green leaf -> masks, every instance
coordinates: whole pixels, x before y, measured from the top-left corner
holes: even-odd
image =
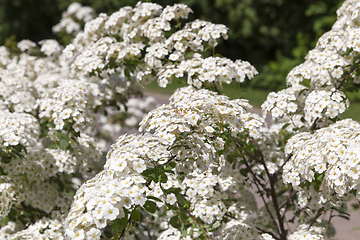
[[[179,204],[183,206],[187,204],[188,203],[184,197],[185,196],[183,196],[179,193],[178,192],[176,193],[175,194],[177,198],[177,202],[178,200]]]
[[[112,223],[112,229],[113,233],[118,232],[120,232],[127,227],[128,221],[128,215],[126,211],[125,212],[125,217],[124,217],[120,219],[115,219]]]
[[[60,141],[60,147],[62,150],[66,150],[69,145],[69,140],[64,138],[63,137]]]
[[[184,223],[181,223],[181,229],[180,227],[182,237],[184,237],[184,239],[187,235],[187,228]]]
[[[156,211],[156,204],[154,202],[150,201],[146,201],[143,207],[144,207],[144,209],[151,213],[155,213]]]
[[[52,181],[56,183],[60,189],[60,191],[64,191],[65,187],[63,182],[58,178],[54,177],[53,179],[52,177]]]
[[[131,213],[130,216],[131,214],[131,219],[136,222],[139,222],[140,220],[140,216],[137,210],[138,209],[134,209]]]
[[[318,176],[316,178],[317,181],[322,181],[323,178],[325,174],[324,172],[322,173]]]
[[[127,68],[126,67],[124,71],[125,77],[128,78],[126,79],[130,81],[131,79],[130,70]]]
[[[176,164],[175,162],[171,162],[166,166],[166,170],[170,170],[174,168],[175,168]]]
[[[177,228],[177,229],[181,227],[181,224],[178,222],[179,218],[178,220],[178,215],[173,216],[170,220],[169,223],[169,224],[175,228]]]
[[[188,222],[188,219],[187,221],[188,217],[185,211],[186,210],[181,210],[179,216],[179,218],[182,223],[187,222]]]
[[[191,237],[194,233],[193,228],[191,228],[189,232],[189,234]]]
[[[39,138],[47,138],[50,136],[46,133],[41,133],[39,136]]]
[[[162,174],[159,176],[161,183],[165,183],[169,180],[168,179],[167,175],[163,173],[164,174]]]
[[[49,147],[49,149],[56,149],[59,147],[54,143],[52,143]]]
[[[157,183],[158,181],[159,183],[158,170],[154,168],[150,168],[148,169],[147,169],[141,173],[143,176],[147,177]]]
[[[61,132],[57,132],[58,136],[62,138],[69,139],[68,135],[65,134]]]
[[[286,129],[290,124],[291,123],[287,123],[283,125],[282,130]]]

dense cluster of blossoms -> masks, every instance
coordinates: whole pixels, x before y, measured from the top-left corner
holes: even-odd
[[[359,40],[356,33],[359,32],[358,21],[358,12],[359,10],[358,1],[347,1],[337,10],[338,19],[333,26],[332,30],[320,37],[315,48],[308,53],[305,62],[291,70],[287,77],[287,83],[292,90],[286,93],[284,99],[291,98],[291,106],[282,101],[274,103],[274,98],[282,98],[284,91],[277,93],[271,93],[268,97],[267,101],[263,104],[263,111],[272,111],[274,118],[278,118],[284,115],[295,115],[299,113],[303,114],[306,124],[311,127],[315,122],[320,126],[327,126],[331,123],[330,119],[334,119],[342,114],[349,107],[349,101],[343,91],[352,85],[360,84],[360,79],[355,68],[351,67],[357,60]],[[297,108],[293,103],[298,104]]]
[[[229,131],[233,137],[243,132],[254,138],[259,137],[260,133],[259,128],[265,122],[258,114],[246,113],[246,109],[251,107],[245,99],[238,99],[230,100],[227,96],[219,95],[214,92],[207,90],[197,90],[190,86],[184,88],[178,89],[170,99],[170,104],[162,106],[150,112],[140,123],[140,131],[144,131],[152,132],[156,135],[169,141],[173,144],[182,146],[171,150],[178,160],[187,159],[176,166],[186,173],[193,171],[202,171],[206,170],[210,167],[216,167],[221,168],[223,164],[223,157],[217,155],[217,151],[224,149],[225,140],[220,137],[218,133],[222,131]]]
[[[13,201],[14,195],[14,191],[11,183],[1,183],[0,186],[0,194],[1,192],[0,200],[1,206],[0,213],[0,217],[1,219],[8,215],[11,209],[11,208]]]
[[[307,239],[312,240],[323,240],[324,238],[324,228],[320,227],[310,226],[307,224],[303,224],[299,226],[299,227],[296,231],[289,236],[289,240],[303,240]]]
[[[201,54],[206,44],[215,47],[219,38],[227,38],[227,28],[223,25],[197,20],[186,24],[183,28],[174,33],[167,38],[165,33],[172,29],[170,21],[182,18],[186,18],[191,11],[186,5],[178,4],[164,8],[156,4],[150,3],[138,3],[135,8],[125,7],[109,16],[103,14],[87,23],[83,33],[77,35],[73,42],[65,48],[64,53],[69,60],[74,74],[86,76],[100,74],[102,78],[107,78],[115,72],[125,73],[116,83],[117,87],[121,86],[124,93],[131,88],[130,82],[123,84],[125,76],[132,78],[131,85],[136,80],[146,84],[155,79],[154,71],[161,87],[165,87],[173,78],[180,78],[187,75],[188,84],[201,87],[203,82],[230,82],[234,80],[242,83],[246,77],[251,78],[258,72],[248,62],[239,60],[234,62],[225,58],[215,57],[203,58]],[[135,61],[137,64],[135,69],[126,68]],[[145,45],[147,41],[149,46]],[[130,76],[126,75],[130,72]]]
[[[328,127],[319,129],[312,134],[307,132],[297,134],[288,140],[285,151],[287,154],[294,153],[288,163],[284,166],[283,179],[285,183],[291,183],[293,187],[298,188],[305,180],[310,182],[318,180],[321,176],[321,185],[317,187],[321,190],[321,197],[316,199],[319,203],[323,203],[327,199],[332,200],[335,204],[340,200],[347,200],[350,193],[355,195],[360,198],[357,194],[359,190],[358,181],[360,173],[360,166],[359,162],[360,156],[360,150],[358,146],[360,139],[360,123],[349,119],[336,122]],[[305,194],[305,204],[308,199],[313,199],[314,194]]]
[[[152,190],[146,186],[146,179],[140,174],[148,168],[154,167],[158,162],[168,158],[168,154],[166,150],[167,142],[161,138],[149,135],[123,135],[111,146],[111,150],[107,155],[107,161],[103,170],[92,179],[83,184],[77,192],[69,213],[66,219],[66,233],[69,238],[74,239],[84,239],[85,235],[89,239],[100,239],[101,232],[100,230],[107,226],[109,222],[119,218],[129,217],[127,213],[135,210],[138,206],[143,207],[147,200],[146,195],[153,195],[160,197],[156,193],[157,188],[153,186]]]
[[[283,170],[283,181],[292,185],[298,192],[299,199],[298,204],[302,207],[307,207],[314,210],[320,210],[324,205],[326,210],[333,206],[337,206],[355,195],[358,199],[358,154],[358,141],[359,123],[349,119],[337,121],[340,116],[349,106],[349,101],[344,93],[347,88],[358,87],[359,82],[357,57],[359,53],[357,46],[359,40],[355,35],[359,31],[358,22],[359,5],[358,1],[346,1],[337,12],[338,19],[333,26],[332,30],[324,34],[319,40],[315,48],[309,52],[304,63],[294,68],[287,77],[287,82],[292,89],[296,89],[293,99],[299,105],[294,115],[304,112],[302,124],[297,128],[305,126],[311,130],[316,130],[312,133],[308,132],[298,132],[286,142],[285,152],[290,157]],[[275,109],[270,106],[274,98],[280,96],[281,92],[268,95],[267,101],[263,106],[266,111],[274,111],[279,104],[277,101]],[[286,114],[291,121],[292,115],[287,110]],[[328,201],[331,205],[325,205]]]
[[[220,95],[208,90],[195,90],[192,86],[178,89],[170,99],[170,103],[162,106],[150,112],[140,124],[140,129],[149,132],[144,135],[135,136],[131,135],[120,137],[109,153],[108,158],[103,171],[85,185],[78,191],[68,217],[67,236],[85,236],[92,228],[102,229],[113,219],[127,217],[126,212],[132,212],[138,207],[143,207],[147,200],[146,196],[155,197],[163,202],[156,202],[156,207],[164,207],[164,203],[171,205],[175,204],[180,196],[175,193],[178,191],[185,196],[185,201],[189,202],[189,210],[192,215],[215,229],[220,228],[227,212],[237,218],[238,214],[246,216],[253,207],[238,213],[234,211],[237,207],[245,209],[247,205],[254,204],[249,202],[248,193],[243,187],[247,186],[243,176],[226,162],[225,157],[220,151],[225,151],[225,140],[218,135],[226,128],[230,136],[241,134],[248,137],[259,137],[259,130],[264,120],[256,114],[246,113],[246,109],[251,106],[244,100],[229,100],[227,96]],[[167,165],[171,162],[175,164],[171,167],[172,171],[167,173],[164,181],[150,180],[147,170],[155,169],[162,165]],[[172,215],[164,219],[165,231],[159,235],[160,239],[177,235],[177,230],[167,223]],[[221,198],[225,195],[232,196],[238,193],[241,188],[243,197],[225,202]],[[87,219],[95,219],[85,225],[83,218],[84,213]],[[201,229],[192,227],[194,232],[201,233]],[[107,215],[108,207],[114,215]],[[108,191],[109,195],[104,196],[103,191]],[[203,109],[205,101],[208,107]]]
[[[31,146],[35,145],[38,139],[40,133],[40,127],[38,123],[36,118],[28,114],[24,113],[18,113],[16,112],[12,113],[7,110],[3,111],[0,111],[0,142],[3,147],[14,146],[18,145],[19,143],[27,146]]]
[[[265,240],[273,240],[274,238],[270,235],[266,233],[262,234],[258,232],[254,226],[251,226],[251,223],[247,223],[243,221],[239,221],[233,220],[226,224],[226,227],[223,229],[221,237],[215,238],[218,239],[244,239]]]

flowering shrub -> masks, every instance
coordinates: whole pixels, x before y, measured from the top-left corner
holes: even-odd
[[[18,43],[20,55],[0,46],[0,103],[1,123],[0,130],[1,224],[0,235],[2,239],[224,239],[324,239],[333,233],[328,230],[334,215],[347,218],[342,205],[354,197],[360,200],[358,193],[360,124],[352,119],[341,120],[341,114],[350,106],[345,91],[356,91],[359,86],[359,58],[358,17],[360,2],[347,0],[338,11],[338,20],[331,31],[321,37],[315,49],[310,51],[304,63],[294,68],[287,77],[288,89],[270,93],[262,106],[264,112],[272,111],[273,124],[267,127],[263,117],[247,111],[252,107],[245,99],[231,99],[221,94],[223,84],[252,78],[258,73],[250,63],[240,60],[234,61],[215,55],[215,47],[222,38],[227,39],[227,28],[223,25],[197,20],[190,22],[184,21],[193,10],[182,4],[162,8],[158,4],[140,2],[134,7],[125,7],[109,16],[104,13],[93,19],[93,11],[78,4],[71,5],[54,31],[64,30],[75,37],[64,49],[56,40],[42,40],[38,45],[26,39]],[[189,86],[177,90],[170,98],[170,102],[151,110],[154,103],[151,99],[139,101],[143,86],[156,79],[160,87],[165,87],[173,80],[179,79],[187,82]],[[133,127],[139,122],[139,134],[122,134],[111,147],[105,158],[100,158],[122,126]],[[291,233],[286,223],[298,221],[298,228]],[[74,18],[85,22],[84,29],[74,23],[67,25]],[[255,194],[262,200],[263,206],[256,205]],[[329,222],[319,217],[330,213]]]

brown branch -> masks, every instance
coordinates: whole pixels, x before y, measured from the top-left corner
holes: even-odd
[[[318,212],[317,214],[313,219],[310,224],[308,228],[309,231],[311,227],[314,223],[315,223],[316,219],[321,216],[321,213]]]
[[[279,238],[275,236],[272,232],[266,231],[258,227],[255,227],[256,229],[264,233],[270,234],[274,239],[279,240]]]
[[[284,207],[285,205],[285,208],[282,218],[284,220],[286,212],[287,212],[289,205],[290,202],[294,195],[295,196],[297,192],[298,191],[293,192],[293,190],[295,189],[291,188],[290,194],[286,202],[280,206],[280,209]]]
[[[127,224],[124,228],[121,234],[118,239],[119,240],[125,235],[125,232],[127,227],[131,221],[131,217],[129,217]]]
[[[358,66],[351,70],[344,78],[340,84],[337,88],[337,90],[339,90],[348,78],[360,65],[358,65]],[[359,64],[359,63],[360,62],[356,63]]]
[[[289,203],[291,199],[295,196],[298,191],[292,192],[293,191],[293,187],[291,190],[292,194],[290,194],[286,202],[280,206],[280,210],[282,208]]]
[[[259,153],[261,157],[260,161],[261,161],[264,167],[266,175],[268,176],[270,183],[270,193],[271,197],[275,210],[279,224],[280,230],[280,239],[282,240],[286,240],[286,231],[285,231],[283,219],[280,213],[280,209],[278,205],[278,202],[274,185],[275,184],[274,179],[275,175],[270,174],[260,148],[257,142],[253,139],[254,144],[257,146]]]
[[[280,167],[280,168],[272,175],[275,176],[282,170],[285,165],[290,159],[292,156],[292,152],[285,161]]]
[[[263,202],[272,220],[279,235],[281,235],[281,234],[276,221],[270,210],[266,201],[262,193],[261,194],[260,186],[259,188],[258,183],[260,184],[259,180],[257,180],[256,176],[253,172],[251,168],[247,162],[245,158],[243,158],[244,161],[246,166],[249,170],[252,175],[253,175],[254,179],[254,181],[255,185],[259,192]]]

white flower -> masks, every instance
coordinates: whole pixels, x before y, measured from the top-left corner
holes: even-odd
[[[177,202],[176,195],[173,193],[171,193],[167,195],[166,202],[171,205],[175,204],[176,200]]]

